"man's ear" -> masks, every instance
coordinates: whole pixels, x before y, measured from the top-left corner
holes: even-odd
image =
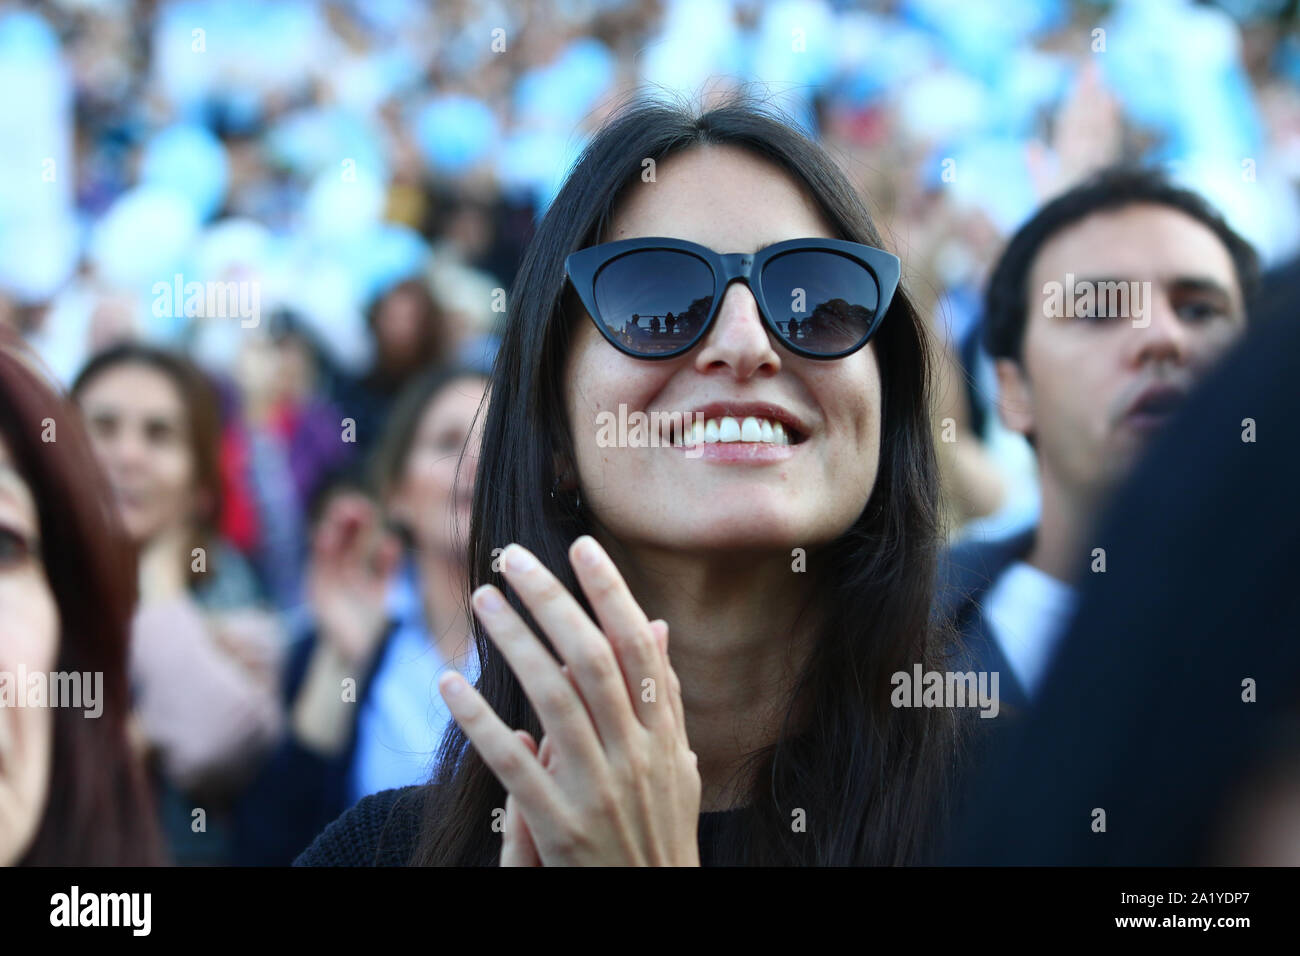
[[[1000,357],[994,362],[998,386],[998,408],[1001,419],[1005,427],[1030,439],[1034,436],[1035,425],[1032,390],[1020,362]]]

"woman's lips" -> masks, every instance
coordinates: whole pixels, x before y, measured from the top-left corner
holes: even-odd
[[[784,462],[790,460],[806,442],[793,445],[777,445],[762,443],[740,442],[717,442],[691,446],[685,445],[673,446],[665,445],[661,446],[689,459],[722,464],[763,464]]]
[[[149,495],[141,491],[129,490],[119,488],[114,490],[114,495],[116,500],[120,507],[130,509],[139,509],[145,506],[150,499]]]

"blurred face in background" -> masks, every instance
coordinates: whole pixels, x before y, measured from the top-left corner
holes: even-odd
[[[374,313],[373,326],[377,358],[381,367],[400,369],[420,364],[427,359],[431,335],[429,324],[433,321],[431,296],[422,287],[418,280],[409,280],[398,285],[385,294]]]
[[[246,336],[241,346],[235,371],[246,413],[255,417],[258,412],[265,411],[280,403],[297,404],[309,399],[314,391],[317,376],[316,359],[310,343],[301,335],[289,334],[276,338],[268,334],[253,333]]]
[[[1242,333],[1246,324],[1242,297],[1229,251],[1211,229],[1183,212],[1163,205],[1138,204],[1094,214],[1058,232],[1043,245],[1029,273],[1026,305],[1028,312],[1020,364],[1004,359],[997,363],[1004,421],[1014,430],[1033,435],[1044,476],[1087,497],[1106,490],[1125,474],[1152,433],[1169,419],[1190,388]],[[1067,273],[1078,291],[1084,282],[1139,283],[1143,314],[1137,317],[1131,299],[1127,314],[1107,316],[1101,307],[1088,314],[1060,315],[1046,291],[1049,283],[1059,283],[1064,297],[1077,304]]]
[[[187,525],[197,512],[196,472],[186,411],[180,392],[166,374],[143,364],[121,364],[105,370],[83,386],[79,400],[97,456],[108,476],[123,521],[133,541],[141,545],[164,531]]]
[[[475,478],[480,450],[481,428],[475,428],[475,417],[487,386],[486,378],[456,378],[438,391],[422,412],[400,474],[389,497],[388,506],[391,516],[410,530],[420,550],[458,555],[464,548],[469,525]]]
[[[278,383],[277,394],[281,400],[293,402],[304,401],[312,395],[317,377],[316,358],[309,341],[299,335],[294,334],[286,336],[275,344],[276,369]]]
[[[239,387],[242,405],[248,415],[256,420],[276,399],[279,385],[275,348],[269,335],[259,330],[255,330],[242,339],[234,369],[234,377]]]

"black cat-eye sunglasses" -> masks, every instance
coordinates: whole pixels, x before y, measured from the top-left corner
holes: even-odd
[[[566,273],[580,300],[606,339],[623,353],[642,359],[668,359],[688,352],[704,337],[716,316],[727,288],[734,281],[743,281],[751,291],[766,327],[793,353],[811,359],[836,359],[854,353],[868,342],[888,310],[899,281],[901,263],[895,255],[876,248],[843,240],[809,238],[784,241],[751,253],[720,254],[704,246],[684,240],[650,237],[615,241],[576,251],[566,259]]]

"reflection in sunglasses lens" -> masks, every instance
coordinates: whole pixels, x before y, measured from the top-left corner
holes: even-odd
[[[704,261],[688,253],[671,250],[646,250],[626,255],[612,261],[601,270],[595,281],[595,297],[601,320],[610,335],[630,349],[641,354],[663,354],[682,348],[698,334],[712,307],[714,282],[712,271]]]
[[[863,340],[876,316],[879,302],[878,287],[870,271],[853,260],[830,251],[810,250],[793,252],[777,257],[766,265],[761,279],[764,299],[781,334],[800,348],[820,354],[835,354],[852,348]]]

